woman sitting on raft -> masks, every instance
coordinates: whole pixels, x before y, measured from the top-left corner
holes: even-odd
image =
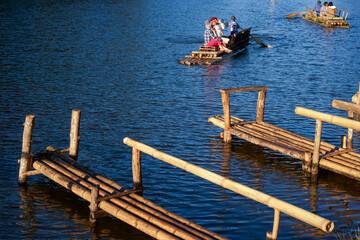
[[[231,53],[233,51],[225,47],[221,39],[222,38],[217,37],[211,28],[212,25],[210,21],[206,20],[205,23],[206,29],[204,35],[204,45],[207,46],[217,46],[221,49],[219,50],[223,50],[227,53]]]

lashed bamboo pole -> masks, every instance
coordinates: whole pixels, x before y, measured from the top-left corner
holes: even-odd
[[[18,182],[20,184],[25,184],[27,180],[27,171],[31,168],[30,164],[31,152],[32,136],[35,116],[33,115],[27,115],[25,119],[23,134],[22,151],[21,155],[19,171]]]
[[[334,99],[332,102],[332,107],[340,109],[347,111],[355,112],[356,113],[360,113],[360,105],[352,103],[339,100]]]
[[[348,119],[341,117],[316,111],[300,107],[295,108],[295,113],[299,115],[315,119],[322,120],[320,121],[331,123],[335,125],[341,126],[347,128],[351,128],[360,131],[360,122],[354,120]]]
[[[326,232],[331,232],[334,227],[334,223],[324,218],[288,203],[238,183],[214,173],[162,152],[136,141],[126,137],[123,142],[130,147],[134,147],[147,154],[168,163],[184,170],[218,185],[235,192],[278,210],[286,214],[318,228]]]
[[[107,201],[104,201],[99,204],[100,208],[113,215],[119,219],[157,239],[165,239],[163,240],[172,239],[179,239],[149,224],[141,219],[113,204]],[[76,182],[61,174],[49,167],[41,161],[34,161],[34,168],[40,170],[44,175],[68,189],[77,195],[90,202],[91,200],[91,195],[90,191],[86,188],[80,185]]]
[[[81,111],[79,110],[72,110],[71,128],[70,135],[70,139],[69,156],[75,160],[77,160],[78,156],[80,136],[79,135],[80,125],[80,121]]]

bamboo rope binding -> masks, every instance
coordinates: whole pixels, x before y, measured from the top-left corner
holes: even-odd
[[[216,184],[237,193],[259,202],[295,218],[314,226],[326,232],[331,232],[334,227],[334,223],[324,218],[293,205],[256,190],[250,188],[214,173],[162,152],[136,141],[126,137],[123,141],[126,145],[130,146],[158,159],[182,169],[193,174]],[[274,221],[274,227],[276,224]]]

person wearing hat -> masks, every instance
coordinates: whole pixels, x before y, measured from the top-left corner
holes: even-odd
[[[321,1],[317,1],[317,3],[314,8],[315,8],[317,16],[321,15],[320,14],[321,9],[322,5],[321,7]]]
[[[212,28],[212,23],[208,20],[206,20],[205,23],[206,31],[205,29],[204,38],[204,45],[207,46],[216,46],[227,53],[229,53],[233,51],[225,47],[221,39],[222,38],[217,37],[213,31]]]

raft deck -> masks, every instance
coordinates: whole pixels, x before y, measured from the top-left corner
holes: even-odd
[[[274,209],[273,231],[266,234],[267,239],[277,239],[280,220],[280,213],[284,213],[318,228],[327,233],[334,229],[334,223],[318,215],[266,194],[233,181],[229,179],[167,154],[129,138],[124,138],[123,143],[132,148],[132,166],[134,190],[126,190],[121,186],[107,178],[93,172],[77,162],[77,148],[80,140],[79,131],[79,110],[74,110],[72,119],[69,149],[58,151],[52,147],[48,147],[46,151],[35,154],[31,153],[32,134],[35,116],[29,115],[25,118],[22,154],[20,161],[19,178],[19,184],[27,184],[27,177],[38,174],[42,174],[90,203],[90,225],[95,228],[97,219],[108,214],[113,216],[136,228],[154,238],[167,240],[172,239],[226,239],[194,223],[170,212],[143,197],[143,190],[141,164],[141,157],[144,153],[234,192],[254,200]],[[67,156],[66,151],[73,155],[73,157]]]
[[[225,89],[221,89],[224,112],[223,116],[210,117],[209,122],[225,130],[221,135],[225,142],[231,142],[231,136],[236,136],[250,142],[270,149],[303,161],[303,170],[317,177],[318,171],[318,167],[338,173],[360,181],[360,154],[354,151],[358,149],[352,149],[353,129],[360,130],[360,122],[332,115],[326,114],[298,107],[295,112],[300,115],[317,119],[315,139],[310,139],[300,135],[263,121],[264,115],[265,95],[268,87],[256,87]],[[257,119],[254,121],[246,121],[230,115],[230,93],[243,92],[248,92],[251,91],[259,91],[257,107]],[[322,121],[349,128],[348,129],[348,148],[335,146],[321,140]]]
[[[335,17],[317,16],[316,11],[317,10],[313,9],[306,7],[306,15],[305,15],[301,18],[311,22],[319,24],[326,27],[339,28],[350,28],[349,22],[346,21],[348,15],[348,11],[341,11],[339,12],[339,16]]]

